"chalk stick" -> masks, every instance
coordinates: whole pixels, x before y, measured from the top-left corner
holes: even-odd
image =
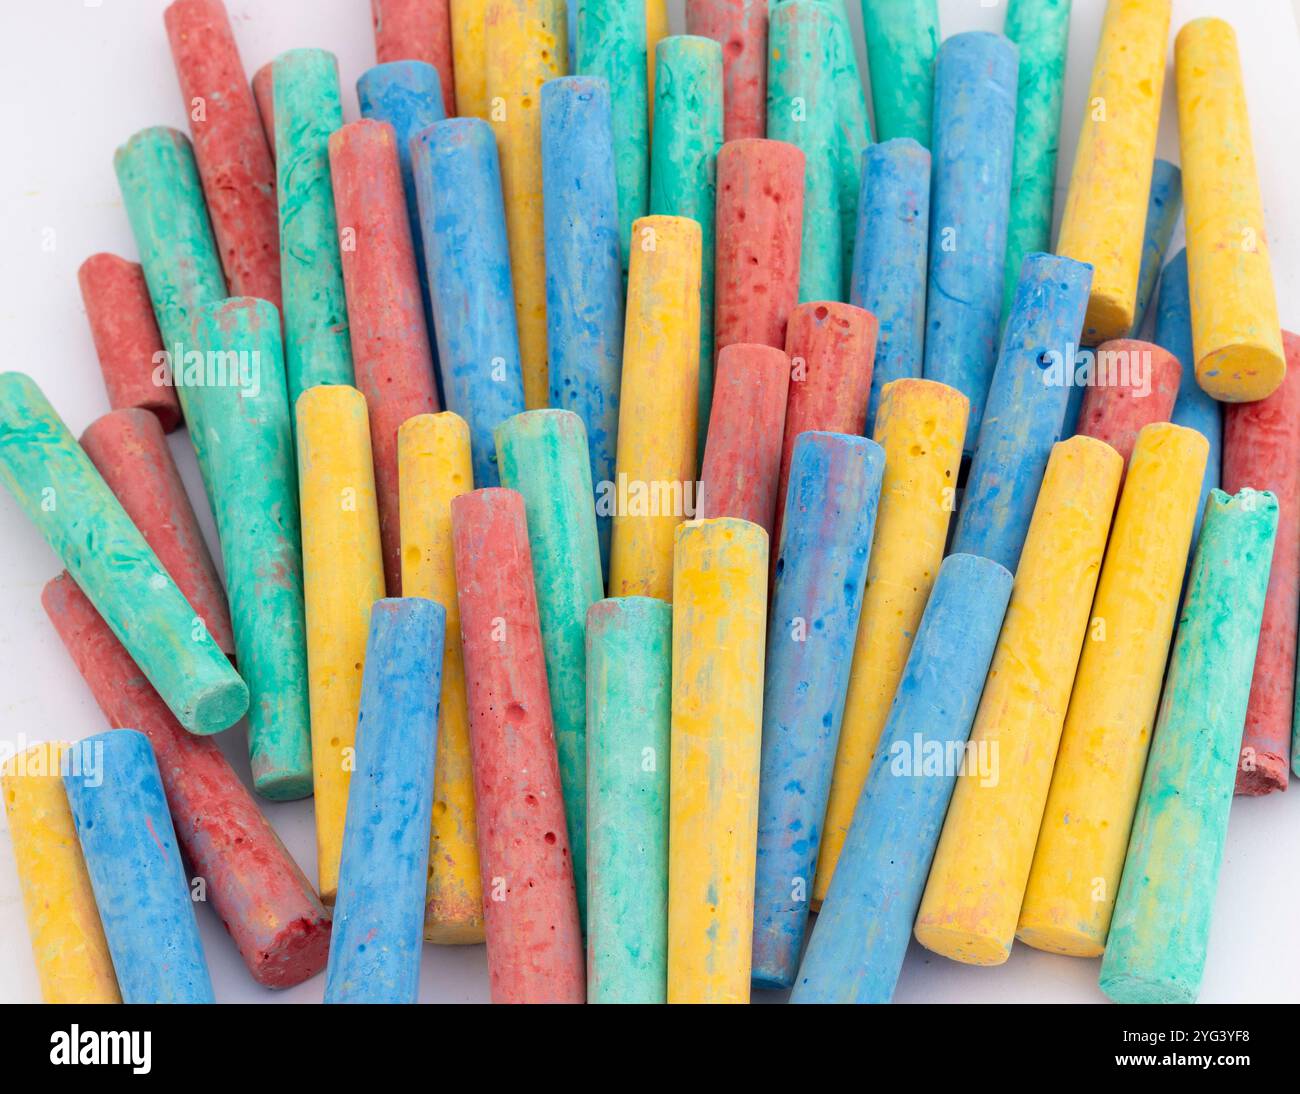
[[[147,736],[155,754],[180,848],[196,875],[204,879],[208,902],[230,935],[249,972],[258,983],[269,988],[289,987],[311,978],[326,965],[331,917],[215,741],[188,734],[177,722],[71,577],[65,573],[47,583],[41,594],[41,604],[108,723],[114,728],[135,727]]]
[[[683,217],[646,217],[634,224],[623,357],[615,497],[598,499],[598,506],[613,504],[609,590],[612,595],[648,595],[671,601],[674,534],[677,524],[694,513],[695,495],[701,233],[698,223]]]
[[[687,35],[709,37],[722,45],[723,75],[724,139],[728,141],[762,138],[766,135],[768,0],[686,0],[685,9]]]
[[[1010,197],[1018,71],[1017,48],[1003,36],[981,32],[968,32],[948,38],[940,49],[936,63],[932,187],[924,371],[925,378],[955,386],[967,396],[971,404],[967,443],[969,452],[977,440],[997,356]]]
[[[165,9],[163,18],[193,140],[193,148],[215,237],[232,295],[257,296],[281,307],[280,267],[275,167],[250,83],[244,69],[223,0],[175,0]]]
[[[1101,989],[1115,1002],[1195,1002],[1205,964],[1214,899],[1226,835],[1236,767],[1266,593],[1278,508],[1272,495],[1247,489],[1231,497],[1216,489],[1211,493],[1144,778],[1100,976]]]
[[[377,61],[381,64],[413,60],[433,66],[439,77],[441,100],[450,116],[457,113],[451,15],[449,0],[371,0]]]
[[[1120,496],[1070,700],[1018,924],[1017,938],[1036,948],[1076,956],[1102,955],[1157,709],[1195,517],[1208,443],[1196,431],[1165,423],[1147,425],[1138,436]]]
[[[440,409],[434,381],[434,368],[400,170],[397,133],[389,124],[364,118],[335,131],[328,140],[337,222],[352,244],[340,248],[356,386],[367,398],[387,590],[395,596],[401,591],[400,528],[397,473],[397,428],[408,418]]]
[[[319,385],[304,392],[296,404],[298,464],[313,775],[319,891],[327,905],[335,898],[365,656],[368,621],[372,605],[385,594],[366,402],[355,388],[339,385]]]
[[[1030,253],[1050,251],[1057,159],[1071,8],[1070,0],[1008,0],[1004,32],[1019,52],[1015,135],[1001,316],[1004,323],[1013,304],[1024,257]]]
[[[776,141],[747,139],[724,143],[717,160],[717,204],[715,234],[715,353],[735,342],[760,343],[784,349],[788,316],[798,302],[801,241],[804,199],[804,154],[797,146]]]
[[[1140,338],[1148,309],[1155,298],[1157,282],[1173,232],[1182,210],[1181,171],[1178,166],[1162,159],[1156,159],[1154,163],[1144,231],[1142,257],[1140,265],[1133,323],[1129,333],[1130,338]]]
[[[585,633],[587,611],[604,593],[585,430],[579,416],[564,410],[530,411],[506,421],[495,430],[503,487],[519,492],[524,503],[559,768],[579,910],[585,918],[587,886],[586,819],[587,814],[586,679]]]
[[[196,313],[193,341],[205,351],[250,363],[244,385],[215,388],[209,394],[206,443],[212,476],[213,510],[224,562],[239,664],[250,689],[249,752],[255,790],[273,800],[293,800],[312,794],[312,763],[297,473],[285,379],[279,314],[267,301],[244,297],[202,306]]]
[[[543,180],[547,284],[547,309],[550,406],[577,413],[585,427],[593,486],[614,481],[624,320],[624,303],[613,154],[609,90],[604,81],[589,77],[569,77],[549,81],[541,90]],[[608,567],[611,516],[607,511],[597,518],[603,569]]]
[[[581,1003],[585,1000],[584,955],[554,734],[523,498],[513,491],[492,488],[461,495],[451,502],[456,577],[467,685],[491,999],[495,1002]]]
[[[1014,572],[1031,519],[1038,490],[1053,447],[1062,434],[1062,424],[1073,375],[1075,350],[1086,311],[1091,268],[1084,263],[1048,254],[1032,254],[1025,258],[1020,286],[1005,329],[955,533],[953,550],[991,558]]]
[[[648,122],[648,139],[652,141],[654,126],[653,104],[655,100],[656,72],[656,65],[655,61],[659,42],[670,34],[667,0],[645,0],[646,39],[647,47],[647,102],[649,107]],[[571,56],[576,53],[576,49],[571,48]]]
[[[825,897],[903,668],[943,555],[955,499],[968,402],[958,390],[926,380],[901,379],[884,387],[874,437],[885,453],[885,469],[869,567],[813,889],[813,908]]]
[[[70,747],[69,766],[64,768],[63,782],[124,1003],[214,1003],[211,981],[197,926],[185,868],[182,863],[157,764],[146,736],[132,729],[116,729],[85,738]]]
[[[767,535],[759,526],[732,518],[684,523],[676,533],[674,571],[667,973],[667,1000],[671,1003],[744,1003],[749,1001],[760,761],[768,547]]]
[[[502,421],[525,408],[507,238],[495,139],[487,124],[477,119],[450,119],[430,126],[412,139],[413,162],[446,405],[470,425],[475,481],[481,487],[497,485],[498,477],[492,430]]]
[[[588,884],[587,905],[587,1002],[592,1003],[663,1003],[666,998],[672,607],[652,597],[605,599],[592,606],[587,615]]]
[[[859,199],[862,177],[862,156],[872,140],[863,81],[858,69],[856,52],[843,0],[830,0],[826,5],[832,14],[831,38],[836,105],[836,205],[838,212],[841,255],[841,299],[846,298],[852,273]]]
[[[871,85],[877,139],[882,142],[898,138],[910,138],[924,147],[930,147],[935,61],[939,46],[939,20],[936,0],[862,0],[863,27]]]
[[[11,758],[0,770],[0,782],[35,965],[44,1003],[120,1003],[121,998],[91,885],[60,774],[60,744],[42,742]]]
[[[1171,0],[1156,0],[1150,3],[1118,0],[1107,4],[1095,57],[1057,243],[1056,253],[1093,265],[1094,275],[1083,341],[1091,345],[1128,335],[1133,325],[1164,75]]]
[[[410,597],[379,600],[371,611],[365,670],[356,737],[356,771],[349,794],[324,998],[325,1003],[416,1003],[418,999],[436,736],[446,610],[432,600]]]
[[[114,411],[95,420],[82,435],[80,445],[154,553],[222,652],[233,658],[235,646],[227,597],[157,417],[144,410],[129,409]]]
[[[880,740],[881,761],[873,766],[860,799],[839,862],[796,977],[791,1003],[883,1003],[891,1001],[944,817],[959,774],[979,775],[979,757],[966,746],[1012,585],[1012,574],[993,561],[958,553],[942,563],[899,683],[897,696]]]
[[[485,26],[486,0],[449,0],[452,33],[453,65],[456,103],[459,116],[487,119],[489,104],[486,88],[486,59]]]
[[[922,376],[925,323],[926,277],[930,190],[930,154],[910,138],[898,138],[869,147],[864,153],[853,267],[848,302],[875,315],[878,325],[865,432],[872,433],[883,386],[897,379]]]
[[[1093,438],[1075,437],[1054,446],[1016,572],[1007,611],[970,738],[977,754],[989,757],[988,777],[970,775],[957,781],[914,926],[915,939],[932,952],[966,964],[995,965],[1005,962],[1011,950],[1075,671],[1078,664],[1124,462],[1114,450]]]
[[[1081,389],[1085,392],[1075,432],[1102,440],[1117,450],[1127,463],[1131,456],[1140,430],[1148,424],[1170,420],[1180,384],[1182,370],[1177,358],[1157,345],[1133,339],[1119,339],[1101,344],[1096,350],[1092,385]]]
[[[294,49],[281,54],[274,61],[273,76],[276,134],[276,158],[285,357],[290,405],[296,405],[300,393],[317,384],[350,385],[355,381],[340,251],[340,237],[330,173],[328,139],[343,123],[337,63],[334,54],[318,49]]]
[[[407,594],[435,600],[446,610],[446,623],[436,752],[424,940],[442,944],[471,944],[483,942],[482,894],[477,852],[473,777],[452,541],[450,500],[473,488],[469,427],[458,415],[446,412],[409,419],[398,431],[398,460],[402,507],[403,587]]]
[[[782,350],[754,344],[734,343],[719,353],[717,376],[718,410],[704,455],[697,517],[701,519],[732,517],[760,525],[771,537],[778,507],[778,485],[782,462],[782,443],[791,373],[790,360]]]
[[[254,74],[251,83],[258,113],[273,166],[275,158],[274,102],[273,81],[273,62],[268,62],[260,67]],[[277,206],[277,236],[278,234],[278,204]],[[273,174],[272,181],[273,186],[275,182]]]
[[[867,438],[830,432],[805,432],[795,443],[783,536],[780,541],[765,662],[762,743],[752,955],[754,984],[761,987],[788,987],[793,983],[803,944],[822,825],[848,685],[885,459],[883,448]]]
[[[78,269],[78,282],[110,405],[114,410],[134,408],[146,409],[157,417],[165,433],[174,431],[181,423],[180,405],[174,388],[154,382],[154,377],[163,347],[142,267],[110,253],[100,253],[87,258]]]
[[[717,156],[723,142],[723,57],[721,47],[709,38],[675,35],[661,42],[657,52],[658,76],[653,107],[659,119],[651,160],[649,212],[656,215],[684,216],[699,222],[702,232],[702,273],[700,291],[700,360],[697,451],[704,456],[714,385],[714,260]]]

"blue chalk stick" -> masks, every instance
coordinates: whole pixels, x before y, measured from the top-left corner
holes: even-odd
[[[865,786],[789,1000],[794,1003],[887,1003],[892,998],[957,775],[964,771],[976,777],[984,769],[966,747],[1011,590],[1012,574],[994,561],[956,553],[942,563],[909,656]]]
[[[1134,322],[1130,332],[1130,338],[1140,338],[1149,306],[1155,297],[1157,284],[1166,253],[1182,208],[1181,171],[1178,166],[1163,159],[1156,159],[1153,168],[1137,291]]]
[[[188,878],[182,862],[157,763],[147,737],[132,729],[116,729],[89,737],[73,745],[62,757],[63,780],[123,1001],[127,1003],[214,1003],[213,990],[198,931]]]
[[[431,600],[412,597],[379,600],[372,607],[356,739],[356,768],[350,783],[324,999],[328,1003],[416,1003],[418,992],[433,792],[434,761],[446,617],[443,606]]]

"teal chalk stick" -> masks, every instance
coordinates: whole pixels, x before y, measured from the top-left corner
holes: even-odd
[[[877,136],[880,141],[903,137],[915,140],[924,147],[930,147],[934,64],[939,44],[938,0],[861,0],[864,33]]]
[[[844,0],[822,0],[831,9],[837,127],[836,158],[837,207],[840,224],[842,271],[841,292],[846,291],[852,275],[858,214],[858,202],[863,170],[863,154],[871,142],[871,130],[864,85],[858,66]]]

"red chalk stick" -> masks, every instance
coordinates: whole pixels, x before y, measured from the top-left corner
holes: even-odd
[[[500,488],[478,490],[456,497],[451,504],[455,569],[467,690],[491,998],[498,1003],[585,1002],[584,952],[567,831],[523,500],[521,494]]]
[[[111,408],[142,408],[155,414],[166,433],[175,430],[181,422],[181,408],[174,388],[154,383],[153,374],[159,362],[154,358],[164,350],[141,265],[111,254],[102,252],[85,259],[78,271],[78,280]]]
[[[82,435],[80,444],[192,607],[222,651],[233,658],[235,646],[226,595],[158,420],[151,414],[138,408],[112,411],[93,422]]]
[[[710,38],[722,44],[724,80],[724,137],[726,141],[764,137],[766,130],[766,85],[768,18],[767,0],[686,0],[686,33]]]
[[[716,171],[717,196],[715,254],[715,349],[741,342],[785,348],[787,320],[798,299],[804,191],[804,154],[793,145],[769,140],[743,140],[725,143],[718,155]]]
[[[396,133],[390,124],[363,119],[341,127],[329,137],[329,152],[356,384],[366,398],[369,415],[386,584],[389,596],[400,596],[401,576],[397,441],[398,427],[412,416],[439,411],[430,346],[399,163]]]
[[[244,72],[224,4],[219,0],[175,0],[163,15],[189,122],[194,150],[214,233],[232,296],[255,296],[281,307],[280,262],[274,164],[251,87]]]
[[[41,602],[111,727],[137,729],[147,736],[156,756],[178,841],[191,868],[206,881],[206,897],[227,929],[255,980],[266,987],[285,989],[317,974],[327,963],[331,919],[302,871],[298,868],[212,738],[193,735],[182,728],[67,572],[46,584]]]
[[[1131,339],[1116,339],[1099,345],[1095,350],[1094,383],[1085,391],[1075,433],[1092,437],[1111,445],[1128,463],[1140,431],[1147,424],[1170,421],[1181,378],[1181,366],[1173,355],[1155,344]],[[1150,362],[1141,364],[1135,370],[1134,361]]]
[[[718,357],[715,385],[715,410],[711,420],[702,469],[699,518],[736,517],[761,525],[771,536],[774,523],[790,373],[790,360],[783,351],[764,345],[736,343],[724,348]]]
[[[1278,527],[1236,780],[1237,794],[1258,795],[1287,788],[1291,744],[1297,639],[1297,613],[1300,608],[1300,335],[1282,332],[1288,370],[1281,386],[1271,396],[1257,402],[1224,405],[1222,488],[1235,493],[1245,487],[1273,491],[1279,502]]]
[[[273,74],[273,62],[268,62],[256,71],[252,80],[252,87],[257,108],[262,127],[273,162],[275,158]]]
[[[381,64],[404,60],[417,60],[433,65],[438,73],[446,116],[450,118],[456,115],[451,27],[448,0],[372,0],[372,7],[377,61]]]

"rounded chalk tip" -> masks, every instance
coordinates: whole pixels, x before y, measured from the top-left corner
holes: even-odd
[[[989,584],[1009,590],[1013,581],[1013,574],[1005,566],[987,557],[961,552],[956,552],[945,557],[940,564],[939,573],[960,576],[964,582],[978,583],[986,588]]]
[[[267,800],[280,802],[301,800],[312,796],[314,791],[313,773],[309,764],[298,768],[288,767],[277,767],[260,770],[258,760],[253,759],[253,785],[256,793]]]
[[[1281,385],[1286,375],[1286,360],[1276,340],[1261,340],[1255,341],[1241,341],[1221,347],[1203,355],[1196,364],[1196,379],[1202,390],[1219,401],[1233,403],[1258,401],[1272,395]]]
[[[1192,985],[1177,977],[1165,977],[1127,972],[1119,972],[1108,970],[1104,961],[1099,983],[1102,992],[1115,1003],[1177,1003],[1190,1004],[1196,1001],[1199,985]]]
[[[318,913],[309,917],[301,916],[284,925],[276,934],[267,947],[259,950],[254,961],[249,964],[249,969],[255,981],[261,986],[274,989],[290,988],[304,982],[324,970],[327,964],[332,924],[322,902]]]
[[[207,686],[194,695],[185,709],[174,712],[184,728],[197,735],[208,735],[217,733],[229,727],[242,718],[248,709],[250,698],[247,685],[231,668],[227,678]]]
[[[423,61],[412,59],[404,59],[376,64],[361,74],[356,83],[359,98],[367,91],[377,91],[382,88],[395,85],[408,89],[433,92],[435,89],[441,102],[441,94],[439,73],[433,65]]]
[[[1033,918],[1023,917],[1015,938],[1034,949],[1059,955],[1089,958],[1099,957],[1104,953],[1105,941],[1086,931],[1067,927],[1048,921],[1037,921]]]
[[[1002,939],[976,933],[945,925],[917,922],[914,928],[914,937],[926,949],[960,963],[981,966],[996,966],[1007,962],[1011,948],[1011,939]]]

